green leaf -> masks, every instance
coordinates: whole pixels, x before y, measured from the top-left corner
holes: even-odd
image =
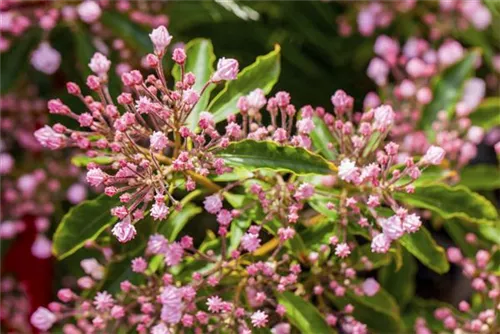
[[[420,128],[430,131],[432,123],[436,118],[439,111],[443,110],[447,111],[449,116],[451,116],[455,105],[457,103],[462,91],[463,83],[472,75],[475,62],[478,56],[478,52],[470,52],[460,61],[446,69],[443,72],[440,76],[435,77],[432,87],[433,99],[424,109],[420,123]]]
[[[480,164],[478,165],[473,165],[464,167],[460,173],[460,180],[459,184],[467,187],[472,190],[491,190],[500,189],[500,170],[497,166],[493,165]],[[500,118],[500,106],[498,112]]]
[[[308,202],[309,204],[314,210],[323,215],[333,222],[337,222],[338,220],[338,212],[335,208],[335,210],[331,210],[327,208],[327,202],[331,202],[337,206],[338,204],[338,200],[334,200],[330,198],[320,195],[314,195]]]
[[[480,126],[486,131],[487,131],[496,126],[500,126],[500,98],[498,97],[486,98],[480,105],[479,105],[477,109],[470,114],[469,117],[473,125]]]
[[[192,72],[196,77],[196,82],[192,88],[199,93],[200,93],[205,83],[209,81],[214,69],[214,63],[216,58],[213,50],[213,46],[210,40],[204,39],[195,39],[186,44],[185,49],[187,56],[185,67],[185,73]],[[193,109],[187,119],[187,126],[194,131],[198,122],[200,112],[205,111],[209,101],[211,91],[215,88],[215,84],[210,84]],[[181,70],[179,65],[175,65],[172,70],[172,75],[176,81],[181,81]]]
[[[326,295],[339,309],[344,308],[348,303],[354,306],[353,316],[359,321],[366,324],[373,332],[380,333],[402,333],[402,325],[399,308],[395,300],[388,292],[382,288],[373,296],[359,296],[349,290],[345,293],[344,297],[337,297],[328,292]]]
[[[382,287],[387,291],[397,300],[400,307],[404,308],[412,299],[415,293],[415,278],[417,270],[417,263],[411,254],[403,249],[402,252],[402,267],[397,270],[396,261],[392,261],[389,265],[381,268],[378,273],[378,280]]]
[[[330,160],[335,160],[337,156],[338,152],[336,151],[335,147],[331,148],[328,147],[328,144],[334,144],[337,142],[328,127],[322,119],[314,115],[313,120],[315,127],[311,133],[311,137],[314,147],[325,157]]]
[[[139,51],[142,53],[146,53],[152,51],[153,47],[152,43],[149,38],[148,32],[132,21],[125,15],[110,11],[104,11],[101,16],[100,20],[108,29],[112,31],[114,35],[121,38],[134,49]]]
[[[364,257],[368,259],[372,265],[371,269],[376,269],[384,266],[388,264],[391,260],[391,253],[376,253],[371,251],[371,244],[366,244],[357,247],[353,251],[349,258],[352,264],[351,266],[355,269],[361,271],[366,269],[365,265],[361,258]]]
[[[103,156],[94,157],[92,158],[85,155],[78,155],[71,158],[71,162],[74,166],[79,167],[85,167],[90,163],[92,162],[101,165],[105,165],[110,164],[115,160],[111,157]]]
[[[82,25],[77,24],[72,31],[76,50],[75,51],[76,60],[79,62],[76,64],[79,69],[83,79],[92,73],[88,65],[90,61],[96,50],[96,49],[92,43],[91,36],[91,32]]]
[[[117,198],[107,196],[103,194],[92,200],[85,201],[76,206],[72,207],[68,213],[63,218],[61,222],[58,226],[53,238],[53,253],[59,260],[63,259],[72,254],[85,245],[85,241],[94,240],[108,227],[117,221],[117,218],[112,216],[110,213],[111,208],[115,207],[119,203]]]
[[[417,258],[421,263],[440,274],[445,273],[449,270],[449,264],[446,257],[444,249],[436,244],[436,243],[426,228],[422,226],[416,233],[406,234],[398,240],[402,246]]]
[[[444,184],[431,184],[425,185],[417,186],[413,194],[399,193],[395,193],[395,198],[415,207],[430,210],[438,214],[445,219],[458,218],[473,222],[487,224],[492,224],[498,220],[498,215],[496,210],[492,203],[482,196],[474,192],[463,186],[456,186],[452,187]]]
[[[332,174],[334,166],[323,158],[300,147],[282,146],[274,142],[266,141],[243,140],[238,142],[232,143],[226,148],[218,152],[217,155],[225,160],[228,165],[236,167],[243,167],[251,170],[256,169],[269,169],[279,171],[291,172],[297,174]]]
[[[334,333],[333,329],[329,327],[323,317],[313,305],[306,300],[288,291],[277,295],[278,302],[286,308],[286,316],[290,322],[292,324],[302,333],[319,333],[323,334]]]
[[[458,219],[449,219],[444,221],[444,227],[449,236],[450,236],[456,245],[469,257],[473,257],[477,251],[475,247],[471,244],[466,241],[466,234],[468,233],[467,229],[463,226],[463,222]]]
[[[26,67],[31,66],[29,57],[31,52],[36,48],[36,45],[39,40],[41,30],[37,29],[32,29],[19,38],[15,39],[10,49],[5,53],[1,53],[1,73],[0,78],[1,82],[0,87],[1,94],[7,93],[15,84],[18,80],[20,75],[26,72]]]
[[[258,88],[262,89],[266,95],[269,93],[278,80],[280,72],[280,46],[276,45],[274,50],[266,55],[257,57],[255,62],[242,70],[238,75],[236,80],[226,82],[224,89],[212,100],[208,108],[214,115],[215,122],[219,122],[224,120],[230,115],[238,112],[236,105],[239,98],[248,94],[252,91]]]
[[[251,220],[249,219],[244,219],[240,217],[234,219],[231,223],[230,230],[230,235],[229,252],[230,252],[236,249],[239,245],[241,238],[251,224]]]
[[[184,227],[191,219],[203,211],[201,208],[191,203],[188,203],[182,207],[181,211],[175,211],[170,215],[166,221],[160,223],[158,230],[158,232],[162,234],[170,241],[174,241],[178,235]]]

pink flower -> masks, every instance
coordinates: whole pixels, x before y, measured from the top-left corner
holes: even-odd
[[[315,126],[313,122],[312,118],[304,118],[300,120],[299,119],[296,124],[298,131],[302,134],[309,134],[314,130]]]
[[[383,86],[385,85],[387,81],[387,77],[389,73],[389,68],[386,62],[383,60],[379,58],[373,58],[370,62],[367,71],[367,75],[379,86]]]
[[[130,223],[130,219],[128,216],[126,219],[114,225],[112,232],[117,238],[119,242],[125,243],[133,239],[137,233],[135,228],[133,224]]]
[[[174,266],[180,263],[182,259],[184,252],[183,248],[182,247],[179,243],[175,242],[170,244],[169,244],[165,253],[165,263],[170,266]]]
[[[108,292],[104,291],[102,292],[98,292],[94,298],[94,302],[93,303],[98,311],[103,311],[110,310],[114,304],[114,300],[112,296]]]
[[[165,253],[167,250],[168,241],[167,240],[163,235],[159,234],[155,234],[151,236],[150,235],[147,246],[147,252],[153,254],[158,254]]]
[[[390,128],[393,124],[395,115],[391,106],[387,105],[382,105],[374,109],[374,128],[380,130],[380,131],[384,131]]]
[[[183,102],[187,104],[188,105],[193,105],[198,101],[200,96],[199,95],[196,91],[192,89],[187,89],[189,90],[185,90],[183,94]]]
[[[88,258],[90,259],[85,259],[80,262],[80,265],[86,274],[91,275],[94,279],[99,280],[103,278],[104,276],[104,268],[97,260],[93,258]]]
[[[492,16],[488,8],[484,6],[480,5],[470,12],[468,16],[473,25],[479,30],[483,30],[487,28],[490,24],[492,19]]]
[[[42,331],[48,331],[53,325],[56,321],[57,319],[56,315],[44,307],[39,307],[31,316],[30,321],[33,326]]]
[[[380,218],[378,223],[382,226],[383,230],[383,234],[387,237],[393,240],[399,239],[404,233],[404,231],[402,223],[400,218],[396,215],[392,216],[387,219]]]
[[[209,196],[204,199],[204,207],[207,212],[214,214],[218,213],[222,208],[222,202],[221,197],[217,194]]]
[[[69,187],[69,188],[66,195],[69,202],[73,204],[77,204],[83,201],[87,196],[87,189],[84,185],[79,183],[76,183]]]
[[[380,287],[379,283],[374,279],[373,278],[369,278],[364,281],[362,286],[363,290],[364,293],[368,296],[373,296],[379,291]]]
[[[199,125],[201,129],[206,129],[210,127],[214,127],[215,125],[214,119],[212,114],[206,111],[204,111],[200,113],[200,118],[198,124]]]
[[[34,132],[35,137],[41,145],[52,150],[64,148],[67,144],[67,139],[65,135],[55,132],[50,126],[46,125],[42,128],[41,128]]]
[[[434,165],[438,165],[441,163],[445,156],[445,150],[440,147],[435,146],[431,146],[423,157],[421,161],[423,161],[423,163],[428,163]]]
[[[217,215],[217,222],[223,226],[228,226],[231,222],[233,217],[229,211],[225,209],[222,209]]]
[[[403,226],[404,231],[408,233],[412,233],[418,231],[421,225],[422,224],[419,216],[415,214],[409,214],[404,218],[402,226]]]
[[[252,252],[257,249],[260,245],[261,240],[258,236],[258,234],[249,233],[245,233],[242,237],[241,240],[241,244],[242,248],[250,252]]]
[[[153,32],[149,35],[154,46],[156,54],[163,54],[163,53],[165,49],[170,43],[172,39],[172,37],[169,33],[166,27],[162,25],[152,31]]]
[[[352,182],[356,183],[359,178],[360,175],[359,168],[355,166],[355,162],[347,158],[346,158],[342,160],[340,165],[338,169],[338,174],[341,179],[347,182]]]
[[[473,143],[477,145],[477,144],[481,143],[482,140],[484,136],[484,131],[481,127],[477,126],[471,126],[468,131],[467,134],[467,138]]]
[[[399,44],[396,40],[389,37],[385,35],[380,35],[377,39],[374,45],[374,51],[377,55],[382,57],[388,60],[391,59],[395,60],[395,58],[399,52]]]
[[[266,102],[266,97],[265,99],[264,91],[261,89],[255,89],[246,96],[246,101],[248,105],[248,108],[250,108],[258,110],[265,106]]]
[[[271,329],[271,333],[274,334],[290,334],[291,332],[291,325],[287,323],[282,322],[277,324]]]
[[[36,238],[31,247],[31,251],[33,255],[34,256],[41,259],[46,259],[51,257],[52,244],[50,240],[42,234],[39,234]]]
[[[35,51],[31,54],[31,63],[35,69],[46,74],[50,75],[56,72],[60,65],[61,61],[61,56],[59,52],[50,46],[49,42],[42,42]]]
[[[78,14],[82,20],[83,21],[87,23],[92,23],[96,21],[101,15],[101,9],[99,5],[94,1],[93,1],[87,0],[89,1],[85,1],[79,5],[77,9],[78,13]]]
[[[287,240],[292,239],[295,235],[295,231],[294,229],[290,227],[285,227],[287,228],[279,228],[278,231],[278,235],[281,241],[283,242]]]
[[[171,333],[167,326],[163,323],[160,323],[151,328],[151,334],[169,334]]]
[[[92,186],[97,187],[104,183],[105,180],[107,179],[108,175],[99,168],[93,168],[89,170],[88,171],[86,177],[87,182]]]
[[[184,49],[182,48],[175,48],[172,54],[172,58],[175,62],[179,64],[183,64],[185,62],[186,58],[186,54]]]
[[[132,260],[132,271],[138,273],[142,273],[146,270],[148,265],[145,259],[141,257],[138,257]]]
[[[163,203],[156,203],[152,206],[150,214],[154,219],[155,220],[162,220],[166,218],[169,212],[169,208]]]
[[[296,200],[303,200],[311,198],[314,194],[314,186],[308,183],[305,183],[301,184],[295,193],[294,196]]]
[[[251,321],[253,326],[259,328],[265,327],[267,325],[268,319],[268,315],[264,312],[259,310],[259,311],[254,312],[251,316]]]
[[[114,319],[120,319],[124,317],[125,315],[125,311],[124,307],[117,305],[116,305],[112,307],[110,314]]]
[[[446,67],[458,61],[463,58],[464,54],[464,50],[462,46],[459,42],[453,40],[449,40],[444,43],[441,46],[438,50],[438,57],[439,61],[442,66]]]
[[[88,64],[91,70],[96,74],[100,76],[102,76],[106,75],[109,70],[111,65],[111,61],[107,59],[104,55],[98,52],[96,52],[91,59],[90,63]]]
[[[212,76],[212,82],[218,82],[226,80],[236,80],[239,69],[239,65],[237,60],[228,58],[221,58],[218,62],[216,72]]]
[[[10,173],[10,172],[13,168],[15,163],[15,161],[10,154],[6,153],[0,153],[0,175],[4,175]]]
[[[391,239],[387,237],[384,233],[380,233],[374,237],[371,244],[371,248],[372,252],[379,253],[387,253],[390,247],[391,243]]]
[[[447,256],[448,260],[452,263],[459,263],[463,258],[461,251],[457,248],[455,247],[451,247],[447,249]]]
[[[222,310],[224,302],[223,301],[219,296],[212,296],[207,299],[207,302],[208,310],[213,313],[218,313]]]
[[[340,243],[336,245],[335,253],[336,255],[342,258],[344,258],[350,255],[351,252],[349,246],[345,243]]]

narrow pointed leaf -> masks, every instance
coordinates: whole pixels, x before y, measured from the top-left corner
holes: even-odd
[[[472,112],[469,117],[473,125],[480,126],[486,131],[487,131],[496,126],[500,126],[500,97],[493,97],[485,100],[479,105],[477,109]]]
[[[277,295],[278,302],[286,308],[286,316],[292,325],[296,327],[301,333],[321,333],[323,334],[334,333],[333,329],[329,327],[323,317],[313,305],[306,300],[287,291]]]
[[[320,156],[306,150],[302,148],[289,146],[282,146],[270,141],[263,141],[243,140],[243,141],[232,143],[226,148],[218,152],[217,156],[221,157],[228,165],[236,167],[243,167],[251,170],[256,169],[267,169],[279,171],[292,172],[298,174],[331,174],[335,167],[330,163]]]

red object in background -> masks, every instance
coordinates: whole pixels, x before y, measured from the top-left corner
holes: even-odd
[[[2,274],[13,274],[24,287],[29,300],[30,308],[30,315],[40,306],[45,306],[51,301],[52,293],[53,265],[53,258],[44,259],[40,259],[34,256],[31,251],[32,246],[38,233],[35,226],[35,217],[31,216],[27,216],[23,218],[26,228],[22,233],[18,235],[9,248],[2,261]],[[35,334],[39,332],[34,329]]]

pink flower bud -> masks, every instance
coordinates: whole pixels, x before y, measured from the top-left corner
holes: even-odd
[[[117,236],[118,241],[122,243],[126,243],[134,238],[136,234],[136,230],[134,226],[130,222],[130,218],[122,221],[116,224],[115,225],[112,230],[113,235]]]
[[[108,175],[99,168],[92,168],[87,172],[86,179],[88,183],[92,186],[96,187],[102,184],[108,177]]]
[[[218,82],[226,80],[236,80],[239,69],[239,64],[237,60],[228,58],[219,59],[216,72],[212,76],[212,82]]]
[[[42,331],[48,331],[53,325],[56,321],[57,319],[55,315],[50,311],[46,308],[42,307],[39,307],[32,315],[30,319],[31,324],[38,329]]]
[[[429,147],[429,148],[424,156],[421,161],[425,164],[425,163],[435,165],[439,165],[442,161],[443,160],[445,155],[445,151],[440,147],[434,146]]]
[[[368,296],[373,296],[379,291],[380,287],[379,283],[374,279],[372,278],[367,278],[363,283],[362,288],[364,293]]]
[[[93,72],[99,76],[103,76],[106,75],[109,70],[111,65],[111,61],[107,59],[104,55],[98,52],[96,52],[91,59],[90,63],[88,64],[90,68]]]
[[[64,302],[69,302],[73,299],[74,295],[72,291],[69,289],[62,289],[58,291],[57,295],[60,300]]]
[[[172,37],[169,33],[166,27],[162,25],[152,31],[153,32],[149,35],[154,46],[155,51],[158,55],[162,55],[165,49],[170,43],[172,39]]]
[[[186,54],[183,48],[177,48],[173,51],[172,58],[176,63],[181,65],[184,64],[184,63],[186,59]]]
[[[34,135],[35,137],[41,145],[52,150],[60,149],[65,147],[67,143],[67,138],[63,135],[56,132],[49,126],[45,125],[44,127],[39,129],[40,130],[35,131]]]
[[[66,85],[67,90],[69,94],[74,95],[79,95],[81,94],[81,90],[79,86],[76,83],[70,82],[69,81]]]
[[[156,68],[159,64],[159,60],[157,56],[153,54],[148,54],[146,57],[146,62],[148,66],[152,68]]]
[[[380,233],[374,237],[371,244],[371,250],[376,253],[387,253],[390,247],[391,243],[391,239],[387,237],[384,233]]]

